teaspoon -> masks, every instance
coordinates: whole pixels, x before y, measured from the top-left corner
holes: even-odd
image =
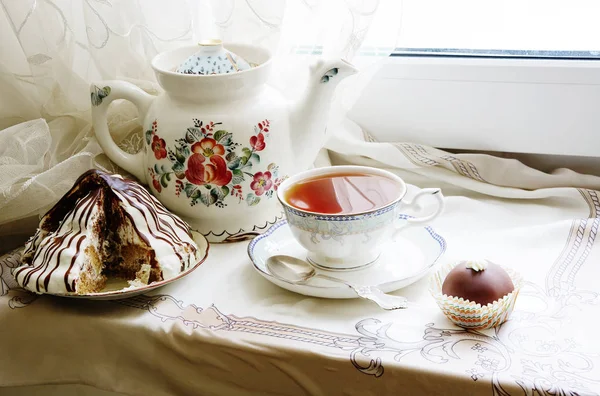
[[[385,293],[375,286],[362,286],[337,278],[326,275],[316,271],[308,262],[291,256],[283,255],[276,255],[268,258],[266,262],[266,266],[270,274],[281,280],[300,285],[304,285],[312,278],[320,278],[335,282],[342,283],[354,290],[360,297],[373,301],[382,308],[387,310],[391,310],[408,307],[408,301],[405,297],[390,295]]]

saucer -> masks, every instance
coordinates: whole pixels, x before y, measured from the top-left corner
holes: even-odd
[[[446,241],[430,227],[412,227],[403,231],[396,241],[385,244],[378,260],[371,265],[357,270],[331,271],[318,268],[318,272],[361,285],[378,286],[383,292],[391,292],[407,286],[415,282],[427,274],[444,252],[446,248]],[[266,267],[267,258],[276,255],[286,255],[296,257],[303,260],[307,260],[307,252],[294,238],[286,220],[282,220],[271,227],[263,234],[258,236],[251,241],[248,247],[248,253],[256,271],[271,282],[285,289],[304,295],[324,298],[345,299],[358,297],[353,290],[342,284],[318,278],[313,278],[306,284],[300,285],[281,280],[273,276]]]

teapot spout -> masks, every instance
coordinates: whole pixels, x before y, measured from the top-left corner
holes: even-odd
[[[353,65],[342,59],[330,61],[319,61],[311,67],[308,85],[301,99],[297,102],[292,110],[291,119],[292,134],[291,138],[295,164],[299,170],[305,170],[314,162],[319,151],[326,143],[328,136],[326,129],[330,110],[336,87],[342,80],[358,71]]]

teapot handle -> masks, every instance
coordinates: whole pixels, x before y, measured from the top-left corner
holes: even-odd
[[[141,151],[135,154],[129,154],[122,150],[114,141],[108,129],[107,114],[109,104],[116,99],[125,99],[133,103],[138,109],[140,119],[144,119],[147,112],[154,97],[146,93],[133,84],[122,81],[112,80],[92,83],[90,87],[91,92],[92,112],[92,117],[93,125],[98,142],[108,157],[118,165],[136,177],[141,182],[146,184],[146,174],[144,171],[144,152]]]

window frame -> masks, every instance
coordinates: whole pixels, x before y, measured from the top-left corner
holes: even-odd
[[[385,59],[349,113],[349,117],[381,141],[407,141],[449,149],[483,150],[541,154],[586,156],[597,157],[600,150],[600,135],[596,129],[600,122],[600,112],[596,109],[600,104],[600,61],[589,59],[565,59],[530,57],[513,57],[410,54],[396,54]]]

